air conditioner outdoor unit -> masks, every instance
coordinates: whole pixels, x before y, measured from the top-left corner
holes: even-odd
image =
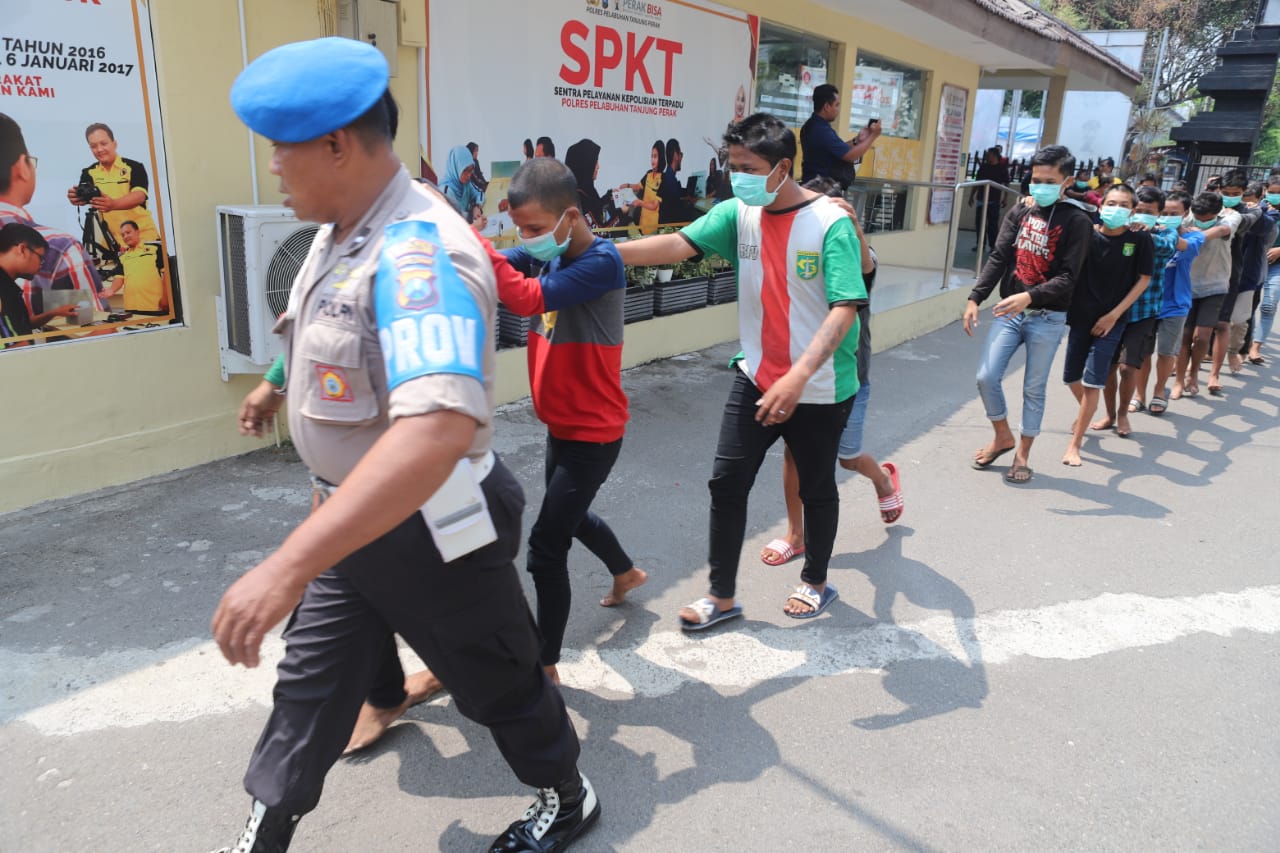
[[[293,281],[305,259],[318,229],[317,225],[298,221],[291,210],[282,206],[218,206],[217,218],[221,291],[217,299],[221,374],[225,382],[231,374],[263,373],[281,351],[281,340],[272,330],[277,317],[285,311]]]

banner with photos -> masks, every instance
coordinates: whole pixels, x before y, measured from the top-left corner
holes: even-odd
[[[752,102],[759,23],[755,16],[699,0],[548,0],[515,6],[496,16],[489,4],[434,0],[429,4],[429,157],[440,186],[481,233],[503,246],[515,239],[506,207],[506,188],[517,167],[535,156],[553,156],[567,164],[577,177],[581,207],[593,227],[601,234],[654,233],[659,227],[689,222],[731,194],[720,141],[728,122],[747,116]]]
[[[0,237],[0,351],[167,326],[182,319],[149,11],[146,0],[93,0],[89,2],[42,2],[8,8],[0,25]]]

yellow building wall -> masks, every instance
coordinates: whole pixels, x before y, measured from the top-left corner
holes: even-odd
[[[0,513],[252,450],[263,443],[237,436],[234,411],[257,377],[220,378],[215,300],[219,287],[214,206],[247,203],[252,200],[247,133],[229,108],[228,91],[241,66],[239,22],[236,0],[151,0],[172,207],[169,211],[176,237],[185,327],[98,338],[69,345],[6,353],[0,360],[0,384],[16,404],[6,418],[6,458],[0,459]],[[789,27],[822,34],[842,45],[836,79],[842,91],[850,89],[857,48],[931,70],[919,179],[931,169],[940,87],[945,81],[976,92],[979,69],[898,34],[845,17],[813,3],[782,0],[742,0],[729,4]],[[695,315],[628,327],[627,362],[633,364],[731,339],[735,333],[732,305]],[[251,0],[245,3],[248,52],[251,59],[279,44],[322,34],[316,0]],[[945,228],[924,226],[928,195],[921,194],[912,214],[914,231],[875,238],[883,264],[941,267]],[[418,85],[416,49],[402,46],[392,89],[403,110],[396,152],[408,163],[417,165]],[[504,401],[527,393],[522,351],[502,356],[498,389]],[[279,203],[276,180],[269,172],[270,147],[260,140],[254,142],[261,204]]]

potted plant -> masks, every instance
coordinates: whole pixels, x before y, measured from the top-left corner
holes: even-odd
[[[655,284],[655,315],[664,316],[703,307],[707,305],[707,278],[700,268],[700,261],[688,259],[674,265],[671,280]]]
[[[708,303],[715,305],[737,301],[738,296],[736,272],[728,261],[719,255],[713,255],[704,259],[708,278]]]
[[[628,266],[625,270],[627,284],[624,301],[624,323],[632,323],[650,319],[654,316],[655,291],[653,287],[656,271],[650,267]]]

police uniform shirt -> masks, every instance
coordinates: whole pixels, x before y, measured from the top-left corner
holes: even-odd
[[[137,312],[161,312],[164,292],[162,273],[164,263],[162,249],[152,244],[140,243],[136,248],[123,251],[119,256],[125,280],[123,305],[126,311]]]
[[[491,332],[496,326],[496,288],[492,266],[476,235],[444,198],[415,183],[403,166],[362,218],[339,243],[334,241],[332,224],[322,227],[294,284],[287,311],[276,327],[285,336],[290,429],[301,457],[315,475],[338,485],[396,418],[447,410],[467,414],[480,425],[467,455],[478,459],[491,448],[495,355]]]

